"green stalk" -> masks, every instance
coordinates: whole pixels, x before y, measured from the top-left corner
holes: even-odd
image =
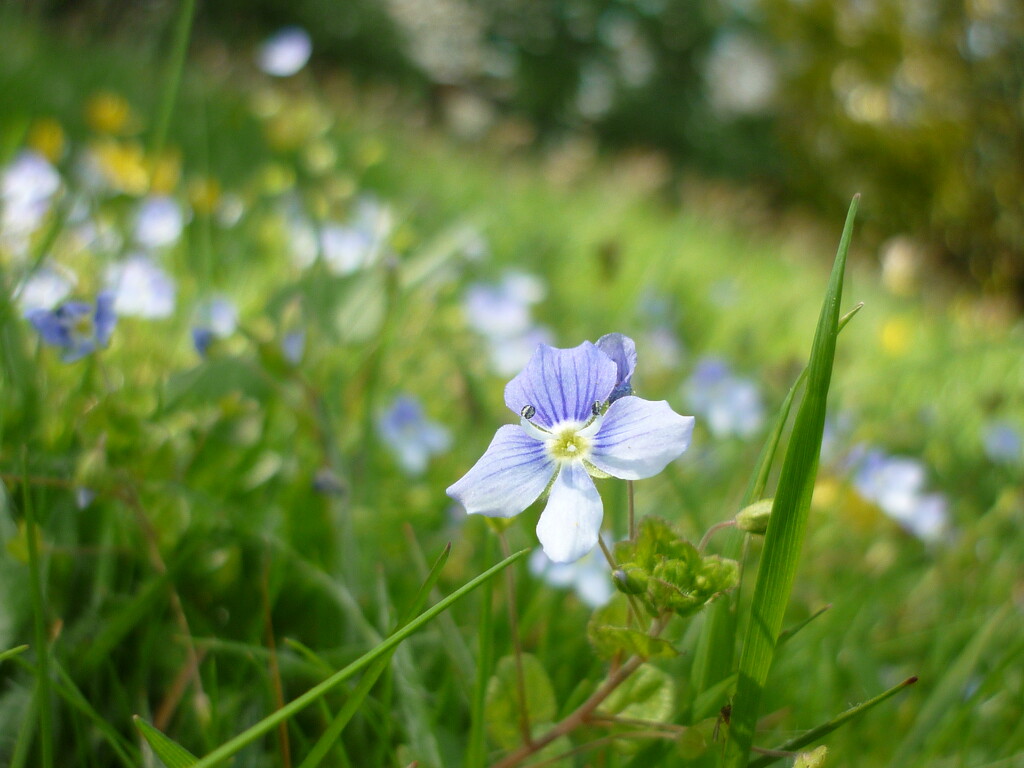
[[[21,459],[23,503],[25,516],[32,605],[33,609],[35,645],[38,662],[36,668],[36,696],[39,712],[41,767],[53,768],[53,731],[49,661],[49,646],[47,641],[45,619],[45,607],[39,551],[34,512],[29,489],[28,476],[25,453],[23,451]]]
[[[844,273],[859,196],[855,196],[850,207],[820,315],[810,357],[806,392],[796,417],[792,435],[782,467],[755,585],[741,658],[724,762],[726,768],[741,768],[746,765],[752,744],[762,691],[770,669],[785,610],[790,598],[799,560],[817,469],[838,332]]]
[[[159,164],[159,160],[166,143],[170,122],[182,77],[196,4],[196,0],[183,0],[174,33],[169,68],[161,97],[151,145],[151,169],[149,183],[151,189]]]

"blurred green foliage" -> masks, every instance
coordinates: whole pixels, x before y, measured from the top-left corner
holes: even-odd
[[[282,24],[299,24],[311,31],[317,56],[364,77],[398,83],[431,99],[439,111],[465,112],[465,98],[486,115],[525,116],[549,138],[574,130],[592,131],[610,146],[651,147],[666,151],[689,170],[757,183],[778,203],[800,203],[836,219],[854,192],[864,193],[868,241],[877,245],[893,235],[910,235],[931,263],[946,262],[991,290],[1024,289],[1024,144],[1021,140],[1024,78],[1024,6],[1012,0],[842,0],[720,0],[708,4],[677,0],[562,0],[540,3],[517,0],[392,0],[388,2],[308,0],[227,0],[203,6],[198,21],[207,34],[246,44]],[[151,23],[158,29],[174,4],[165,1],[129,11],[101,0],[53,0],[32,4],[62,19],[73,17],[114,34]]]

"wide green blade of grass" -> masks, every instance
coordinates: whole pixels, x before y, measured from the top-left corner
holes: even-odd
[[[746,764],[752,743],[761,695],[773,659],[775,647],[794,582],[817,470],[838,332],[844,273],[859,198],[855,196],[850,207],[818,322],[809,362],[807,388],[796,417],[792,435],[782,467],[757,576],[739,667],[739,673],[724,761],[727,768],[740,768]]]

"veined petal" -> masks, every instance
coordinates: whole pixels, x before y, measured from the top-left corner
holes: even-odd
[[[521,512],[537,499],[546,487],[555,471],[554,463],[546,454],[544,444],[525,433],[519,426],[507,425],[500,427],[485,453],[463,477],[447,489],[447,494],[462,504],[468,513],[497,517],[511,517]]]
[[[526,405],[535,407],[534,423],[549,428],[558,423],[567,421],[586,422],[592,414],[593,404],[607,399],[615,385],[617,377],[617,365],[589,341],[571,349],[559,349],[541,344],[523,371],[510,381],[505,390],[505,403],[518,416]]]
[[[617,377],[615,387],[609,399],[613,401],[632,393],[631,378],[636,367],[637,355],[635,344],[632,339],[620,333],[611,333],[603,335],[595,345],[617,365]]]
[[[601,498],[594,484],[580,461],[564,463],[552,487],[547,504],[538,522],[536,531],[545,553],[553,562],[562,563],[575,561],[587,553],[597,544],[603,515]]]
[[[637,397],[627,396],[615,401],[606,412],[598,433],[592,438],[590,462],[603,471],[619,479],[635,480],[653,476],[685,451],[689,444],[694,424],[694,417],[676,414],[665,401],[648,401]]]

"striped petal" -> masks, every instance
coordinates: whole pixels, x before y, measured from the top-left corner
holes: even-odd
[[[554,463],[546,454],[543,443],[530,436],[518,426],[506,425],[499,429],[485,453],[463,477],[447,489],[447,494],[462,504],[468,513],[497,517],[511,517],[521,512],[537,499],[547,486],[555,471]]]
[[[650,477],[658,473],[670,462],[682,454],[689,445],[695,418],[676,414],[665,401],[649,401],[629,395],[613,402],[604,416],[597,434],[592,438],[590,462],[605,473],[621,479],[634,480]]]
[[[586,554],[597,544],[603,515],[602,502],[595,485],[580,461],[563,464],[553,485],[545,508],[537,524],[536,532],[546,555],[555,563],[573,562]]]
[[[559,349],[541,344],[524,370],[508,383],[505,390],[505,402],[518,416],[527,404],[535,409],[533,421],[543,427],[549,428],[561,422],[585,422],[591,417],[593,404],[606,401],[616,383],[617,367],[613,361],[590,342],[586,342],[572,349]]]

